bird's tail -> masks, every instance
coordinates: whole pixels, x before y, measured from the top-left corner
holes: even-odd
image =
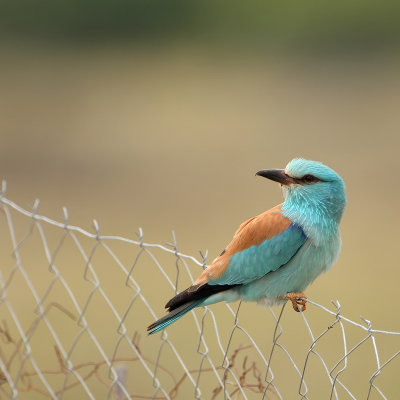
[[[201,299],[196,301],[192,301],[184,304],[173,310],[163,317],[147,327],[148,333],[150,335],[158,332],[162,330],[171,324],[196,307],[203,303],[205,299]]]

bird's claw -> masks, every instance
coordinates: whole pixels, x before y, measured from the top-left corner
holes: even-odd
[[[307,301],[303,299],[297,298],[299,299],[292,300],[292,304],[295,311],[298,312],[304,312],[306,309],[306,305]],[[299,306],[301,306],[301,310],[300,308]]]
[[[293,309],[297,312],[304,312],[306,309],[307,298],[306,295],[302,292],[299,292],[295,293],[288,293],[280,299],[290,300],[292,303]],[[300,306],[302,307],[300,309],[299,305]]]

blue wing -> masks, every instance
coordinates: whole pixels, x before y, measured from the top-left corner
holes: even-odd
[[[285,231],[271,238],[264,241],[260,244],[249,247],[230,256],[229,261],[229,265],[223,274],[217,279],[209,279],[208,285],[220,285],[247,284],[254,280],[262,277],[268,273],[276,270],[290,261],[305,242],[308,239],[299,225],[291,224]]]

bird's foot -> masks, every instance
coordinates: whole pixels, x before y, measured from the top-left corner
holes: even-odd
[[[293,309],[297,312],[303,312],[306,310],[307,296],[302,292],[298,292],[294,293],[288,293],[284,296],[279,299],[286,300],[290,300],[292,303]],[[301,306],[301,310],[300,308],[299,306]]]

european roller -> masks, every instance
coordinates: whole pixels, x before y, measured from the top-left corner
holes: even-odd
[[[303,292],[319,275],[329,269],[336,260],[341,248],[339,225],[346,203],[345,186],[341,177],[332,169],[319,162],[296,158],[289,162],[284,170],[272,169],[258,171],[256,175],[267,178],[280,184],[283,190],[284,202],[242,223],[231,241],[222,252],[203,272],[190,287],[173,297],[166,305],[168,314],[148,327],[149,335],[162,330],[196,307],[209,305],[222,301],[230,302],[240,299],[244,301],[254,301],[269,306],[290,300],[295,311],[305,311],[307,296]]]

